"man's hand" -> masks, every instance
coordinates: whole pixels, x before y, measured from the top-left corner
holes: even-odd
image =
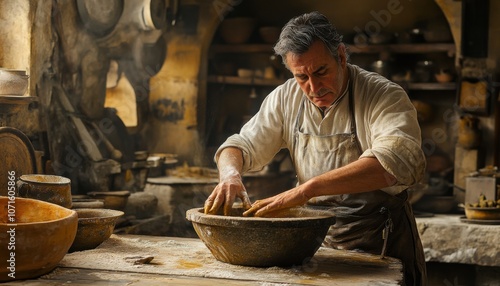
[[[218,159],[219,183],[205,202],[204,207],[204,212],[207,214],[216,214],[220,207],[224,205],[224,215],[229,215],[231,212],[232,206],[236,198],[237,197],[241,199],[244,208],[247,209],[251,207],[251,203],[241,178],[241,171],[243,163],[243,158],[242,151],[233,147],[229,147],[222,150]]]
[[[216,214],[220,207],[223,206],[224,208],[224,215],[228,215],[231,213],[231,209],[236,198],[236,197],[240,198],[242,202],[245,209],[249,209],[251,207],[251,203],[247,193],[240,176],[232,176],[223,180],[221,180],[214,190],[205,202],[204,207],[204,212],[207,214]]]
[[[256,201],[252,206],[252,207],[243,213],[244,216],[265,216],[265,215],[276,211],[293,207],[305,204],[310,198],[306,196],[304,191],[303,186],[299,186],[279,194],[268,198]]]

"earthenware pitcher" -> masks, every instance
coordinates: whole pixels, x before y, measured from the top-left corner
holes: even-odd
[[[476,148],[480,145],[481,139],[481,133],[479,129],[479,122],[478,118],[470,116],[465,116],[460,119],[459,123],[458,138],[458,144],[462,147],[466,149],[472,149]]]

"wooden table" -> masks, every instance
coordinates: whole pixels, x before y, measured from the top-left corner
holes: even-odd
[[[37,279],[9,282],[2,285],[59,285],[63,284],[80,285],[233,285],[356,285],[400,285],[402,280],[402,266],[399,260],[392,258],[381,259],[380,256],[348,251],[320,248],[311,261],[307,264],[297,267],[284,268],[278,267],[261,268],[232,265],[217,261],[199,239],[187,238],[121,235],[114,235],[96,249],[67,254],[55,270]]]

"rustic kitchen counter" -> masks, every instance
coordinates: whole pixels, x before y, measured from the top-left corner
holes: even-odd
[[[402,278],[402,266],[399,260],[392,258],[381,259],[380,256],[354,252],[320,248],[311,261],[301,267],[283,268],[277,267],[261,268],[237,266],[216,261],[200,239],[171,237],[119,235],[114,235],[96,249],[67,254],[54,271],[37,279],[5,283],[4,285],[58,285],[62,284],[81,285],[163,285],[167,284],[182,285],[356,285],[400,285]]]
[[[434,215],[433,217],[419,218],[416,219],[424,250],[425,256],[427,262],[433,262],[456,263],[500,267],[500,225],[496,224],[489,224],[485,221],[480,222],[481,224],[466,222],[464,215]]]

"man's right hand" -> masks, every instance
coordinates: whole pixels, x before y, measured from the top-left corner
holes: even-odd
[[[241,172],[243,161],[242,151],[233,147],[229,147],[222,150],[218,158],[217,162],[219,173],[219,183],[205,202],[204,207],[204,212],[207,214],[216,214],[220,207],[224,206],[224,215],[229,215],[236,197],[240,198],[245,209],[249,209],[251,207],[251,203],[242,181]]]
[[[211,194],[205,202],[204,207],[204,212],[207,214],[216,214],[222,205],[224,208],[224,215],[229,215],[236,197],[240,198],[243,204],[244,209],[248,209],[251,207],[251,203],[245,188],[242,181],[241,177],[239,174],[236,176],[231,176],[224,179],[220,181]]]

